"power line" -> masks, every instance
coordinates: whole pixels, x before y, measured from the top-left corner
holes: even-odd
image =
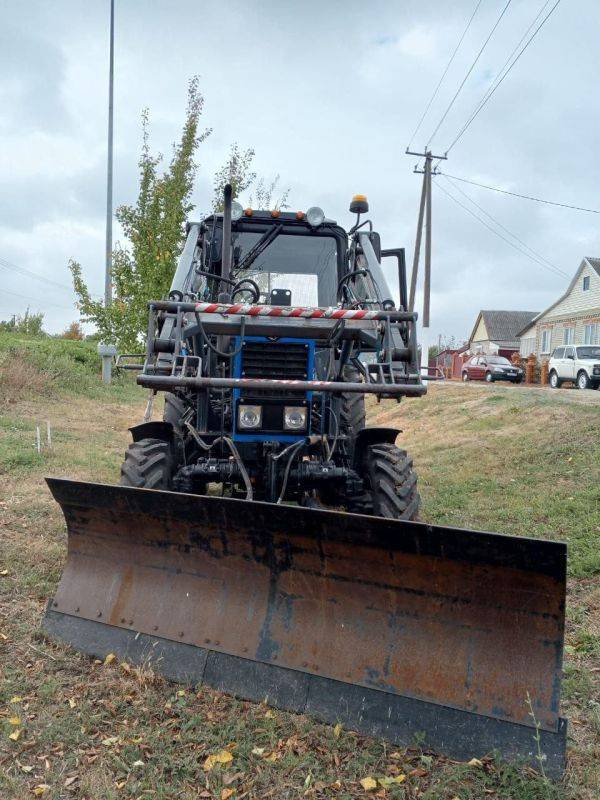
[[[445,173],[437,173],[461,182],[500,193],[540,203],[591,213],[600,214],[600,210],[593,209],[574,205],[557,202],[509,191],[492,186],[480,183],[467,179]]]
[[[436,86],[411,136],[407,149],[410,149],[413,141],[421,126],[435,98],[462,43],[481,4],[482,0],[478,0],[474,10],[471,15],[463,32]]]
[[[478,209],[496,225],[503,230],[533,254],[537,258],[544,262],[556,272],[568,277],[559,267],[551,262],[538,252],[529,246],[529,245],[496,219],[458,186],[448,180],[447,176],[443,176],[450,185],[459,192],[464,197]]]
[[[551,269],[544,263],[531,255],[517,245],[512,242],[492,227],[474,212],[456,198],[441,185],[438,182],[438,188],[458,205],[464,209],[465,211],[476,219],[485,227],[520,253],[541,266],[546,269],[560,275],[562,277],[570,277],[565,273],[559,272],[555,269]]]
[[[20,273],[44,282],[61,289],[65,289],[68,291],[73,292],[73,287],[65,285],[31,271],[25,268],[18,266],[13,263],[6,260],[7,259],[0,258],[0,267],[12,271]]]
[[[40,300],[39,298],[35,298],[4,289],[2,289],[2,293],[11,295],[33,302],[39,303],[43,305],[49,305],[65,310],[73,311],[73,307],[67,307],[56,304],[51,302],[47,300]]]
[[[537,34],[552,14],[562,0],[556,0],[555,4],[546,15],[506,70],[496,83],[482,99],[463,127],[459,132],[449,147],[447,152],[449,152],[460,139],[476,118],[511,71]]]
[[[474,60],[468,70],[457,90],[429,139],[425,148],[428,149],[433,139],[446,118],[472,71],[476,65],[485,48],[492,37],[501,20],[511,4],[512,0],[508,0]]]
[[[515,54],[538,19],[551,0],[545,0],[544,4],[530,24],[523,35],[506,60],[501,68],[497,73],[492,83],[488,88],[482,97],[475,106],[467,119],[467,123],[473,114],[492,91],[496,83],[499,79]]]
[[[10,271],[14,271],[41,281],[60,289],[74,293],[74,287],[63,284],[24,268],[2,258],[0,258],[0,266]],[[100,299],[101,295],[95,293],[90,295],[93,298]]]

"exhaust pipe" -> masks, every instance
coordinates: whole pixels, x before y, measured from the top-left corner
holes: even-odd
[[[231,279],[231,268],[232,264],[231,251],[231,225],[232,197],[233,193],[231,184],[227,183],[224,188],[223,227],[222,249],[221,262],[221,276],[224,280],[225,286],[229,286],[229,282]],[[227,288],[223,293],[219,294],[219,302],[230,302],[230,296]],[[227,299],[221,299],[227,296]]]

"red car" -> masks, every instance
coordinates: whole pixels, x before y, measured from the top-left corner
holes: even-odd
[[[499,380],[506,380],[515,383],[522,383],[524,375],[523,370],[515,366],[507,359],[501,356],[485,355],[478,355],[471,358],[463,365],[462,372],[462,381],[475,380],[484,380],[487,382],[493,382]]]

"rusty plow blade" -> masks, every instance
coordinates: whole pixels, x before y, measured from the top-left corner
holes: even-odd
[[[113,652],[131,663],[147,663],[170,679],[211,686],[243,698],[261,701],[402,744],[416,742],[460,760],[496,751],[508,759],[539,764],[538,740],[546,774],[559,775],[563,768],[567,722],[558,715],[565,604],[566,546],[560,543],[326,511],[212,497],[49,479],[48,484],[65,515],[68,531],[68,557],[59,587],[47,610],[44,626],[50,634],[97,658]]]

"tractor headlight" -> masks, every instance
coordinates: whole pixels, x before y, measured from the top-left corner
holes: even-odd
[[[238,405],[238,425],[240,429],[253,429],[260,428],[262,420],[262,407],[258,405]]]
[[[306,407],[286,406],[284,409],[284,426],[285,430],[302,431],[306,429],[307,417],[307,411]]]
[[[242,205],[238,201],[233,201],[231,209],[231,217],[232,221],[236,221],[241,218],[244,212]]]
[[[312,207],[307,210],[306,215],[306,219],[311,227],[317,227],[323,224],[325,217],[324,211],[319,207]]]

